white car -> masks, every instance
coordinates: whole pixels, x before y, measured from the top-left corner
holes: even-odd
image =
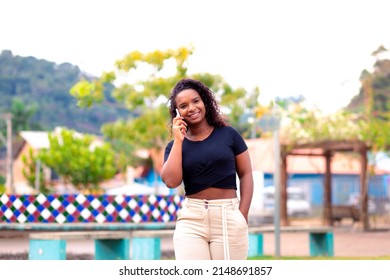
[[[290,216],[306,216],[304,217],[310,216],[311,212],[311,206],[309,202],[305,197],[305,194],[301,188],[297,187],[287,187],[287,214]],[[274,208],[275,198],[275,186],[269,186],[264,188],[264,209],[268,212],[273,212]]]

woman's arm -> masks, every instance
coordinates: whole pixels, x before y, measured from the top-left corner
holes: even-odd
[[[237,172],[240,182],[240,203],[239,208],[242,213],[248,222],[248,214],[252,199],[253,191],[253,177],[251,163],[249,154],[248,150],[247,150],[237,156],[236,157],[236,166]]]
[[[183,178],[182,169],[182,143],[178,143],[176,140],[173,144],[172,148],[168,157],[166,161],[163,165],[161,174],[163,182],[167,185],[168,188],[174,188],[178,187],[181,183]]]
[[[161,175],[163,181],[167,186],[169,188],[174,188],[178,187],[181,183],[183,178],[182,163],[182,145],[186,132],[186,123],[184,122],[182,117],[178,114],[173,120],[173,124],[172,128],[174,139],[173,145],[169,155],[162,168]]]

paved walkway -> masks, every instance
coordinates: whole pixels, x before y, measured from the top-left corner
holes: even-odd
[[[365,232],[348,224],[334,227],[334,252],[336,257],[377,257],[390,256],[390,228],[387,224],[386,227],[377,227],[371,231]],[[281,233],[280,240],[280,252],[281,256],[309,256],[309,238],[307,233]],[[0,257],[5,255],[10,256],[18,254],[27,254],[29,245],[27,234],[8,232],[0,232]],[[94,244],[92,240],[87,241],[68,241],[67,246],[67,250],[68,254],[94,255]],[[264,236],[264,255],[275,255],[275,237],[273,233],[266,233]],[[171,238],[162,238],[162,251],[164,257],[173,257],[173,247]]]
[[[336,229],[334,233],[334,253],[336,257],[369,257],[390,256],[390,231],[364,232],[350,232],[340,231]],[[280,240],[280,252],[281,256],[309,256],[309,238],[307,233],[282,233]],[[275,236],[272,234],[264,234],[264,255],[275,255]]]

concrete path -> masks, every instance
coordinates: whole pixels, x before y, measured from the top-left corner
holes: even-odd
[[[376,230],[365,232],[351,228],[339,227],[334,229],[334,252],[336,257],[371,257],[390,256],[390,229]],[[280,250],[281,256],[309,256],[309,238],[307,233],[281,233],[280,240]],[[20,254],[27,253],[29,246],[27,234],[8,232],[0,232],[0,257],[5,255],[10,256]],[[93,241],[68,241],[67,246],[67,254],[85,254],[93,255],[94,251],[94,245]],[[264,255],[275,255],[275,237],[273,233],[266,233],[264,236]],[[171,238],[162,238],[162,247],[163,257],[168,258],[173,258],[173,246]]]

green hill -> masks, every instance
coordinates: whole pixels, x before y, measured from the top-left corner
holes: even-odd
[[[123,108],[119,108],[109,93],[113,87],[109,87],[106,93],[106,98],[103,104],[100,104],[88,109],[77,108],[76,101],[69,93],[70,88],[82,77],[89,79],[94,78],[82,72],[79,67],[68,63],[57,64],[46,60],[36,58],[31,56],[27,57],[22,57],[14,54],[8,50],[3,50],[0,55],[0,113],[10,112],[12,103],[15,98],[20,101],[27,107],[35,106],[35,112],[30,121],[30,127],[49,131],[57,126],[61,126],[76,130],[80,132],[87,133],[100,134],[100,128],[103,123],[111,122],[128,116],[129,111]]]

